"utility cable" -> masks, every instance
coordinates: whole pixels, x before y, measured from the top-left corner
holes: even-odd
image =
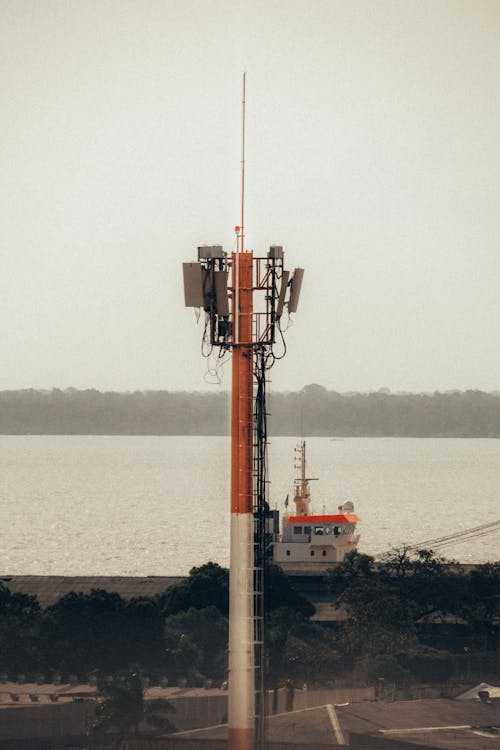
[[[485,530],[496,530],[500,525],[500,520],[497,521],[491,522],[457,532],[444,536],[425,540],[417,544],[411,545],[406,548],[409,550],[413,550],[434,546],[443,545],[448,542],[452,543],[460,539],[460,537],[466,537],[477,532],[486,531],[487,534],[491,532]]]

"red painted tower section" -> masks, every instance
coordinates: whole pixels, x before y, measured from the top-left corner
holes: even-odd
[[[231,539],[230,562],[230,608],[228,742],[229,750],[254,750],[254,736],[255,706],[253,624],[253,533],[253,356],[252,333],[253,295],[253,257],[251,252],[233,253],[232,260],[233,286],[232,290],[234,330],[232,356],[231,447]]]

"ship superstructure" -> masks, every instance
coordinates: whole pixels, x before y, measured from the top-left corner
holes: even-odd
[[[295,488],[293,502],[295,506],[294,512],[290,513],[286,510],[282,517],[281,533],[275,535],[273,546],[273,560],[287,572],[321,571],[343,560],[346,554],[356,548],[360,538],[355,525],[361,520],[354,512],[354,504],[349,500],[338,506],[336,513],[315,515],[311,507],[311,496],[309,483],[313,479],[306,476],[306,444],[303,440],[296,449],[297,460],[296,465],[300,475],[294,480]]]

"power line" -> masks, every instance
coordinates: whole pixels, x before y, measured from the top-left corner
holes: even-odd
[[[491,522],[450,534],[445,536],[428,539],[413,545],[409,545],[406,549],[414,550],[431,546],[443,546],[448,543],[452,543],[458,541],[463,537],[468,539],[470,535],[476,535],[477,532],[480,536],[484,536],[479,532],[491,533],[496,530],[500,529],[500,520]]]

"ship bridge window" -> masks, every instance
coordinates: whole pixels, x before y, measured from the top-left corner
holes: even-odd
[[[310,535],[311,533],[311,527],[309,526],[304,526],[304,534],[306,535]]]
[[[324,531],[322,526],[317,526],[315,527],[314,528],[314,534],[317,535],[323,535]]]
[[[336,536],[340,534],[340,527],[336,526],[337,527],[333,527],[333,534]]]
[[[294,535],[302,535],[302,526],[294,526],[294,532],[293,530]]]
[[[324,533],[327,535],[329,535],[331,532],[332,531],[330,526],[325,526],[324,529]]]

